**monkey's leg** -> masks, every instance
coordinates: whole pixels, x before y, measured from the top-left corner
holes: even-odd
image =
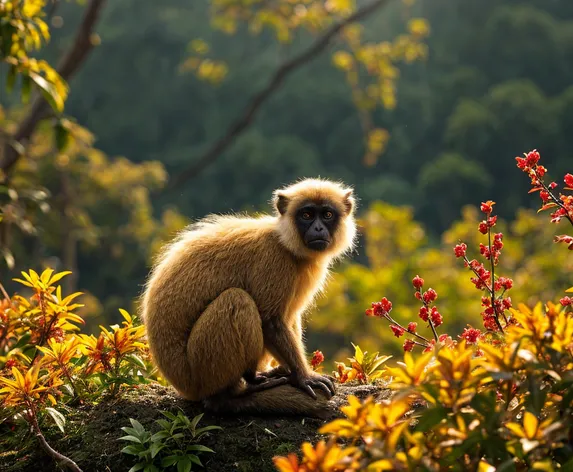
[[[187,346],[187,352],[191,373],[191,382],[195,398],[203,399],[228,389],[233,389],[240,383],[244,373],[250,370],[255,372],[258,363],[263,354],[264,347],[261,320],[256,304],[250,295],[242,289],[232,288],[221,293],[206,309],[201,315],[191,331]]]

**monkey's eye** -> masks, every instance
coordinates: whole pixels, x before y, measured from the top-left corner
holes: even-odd
[[[302,217],[304,220],[308,220],[312,219],[312,214],[310,212],[306,211],[302,213]]]
[[[326,219],[332,219],[334,215],[333,216],[333,212],[329,211],[326,211],[323,216],[325,220]]]

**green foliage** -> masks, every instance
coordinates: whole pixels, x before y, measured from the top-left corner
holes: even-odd
[[[120,428],[128,435],[118,439],[132,443],[122,449],[123,453],[136,456],[139,460],[130,470],[130,472],[141,470],[145,472],[157,472],[161,470],[177,470],[177,472],[190,472],[195,464],[203,467],[199,455],[203,453],[212,453],[216,451],[197,443],[211,431],[223,429],[217,426],[197,427],[203,415],[198,415],[191,420],[180,411],[176,415],[166,411],[160,411],[168,420],[163,419],[155,420],[160,429],[153,434],[147,430],[135,419],[129,419],[133,427],[124,427]]]
[[[5,0],[0,3],[0,61],[9,65],[6,83],[6,89],[11,92],[17,78],[21,78],[20,90],[22,103],[29,103],[32,83],[39,90],[55,112],[62,112],[68,92],[67,84],[53,68],[45,61],[30,57],[30,53],[41,48],[51,37],[47,23],[43,19],[46,0]]]

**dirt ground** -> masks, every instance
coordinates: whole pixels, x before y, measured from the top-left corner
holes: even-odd
[[[127,444],[117,439],[126,434],[119,428],[130,425],[129,418],[134,418],[147,427],[161,417],[160,410],[176,412],[181,408],[190,419],[202,412],[201,406],[178,398],[172,389],[155,384],[151,384],[129,391],[120,399],[68,410],[66,414],[67,421],[64,435],[56,427],[44,428],[44,433],[49,443],[58,451],[72,458],[84,472],[127,472],[134,463],[134,457],[122,454],[121,449]],[[201,444],[213,449],[216,453],[201,455],[206,470],[225,472],[231,471],[248,472],[252,471],[261,472],[274,471],[272,457],[299,450],[300,444],[305,441],[315,442],[320,438],[316,431],[325,421],[310,418],[274,417],[223,417],[206,413],[199,426],[216,425],[224,428],[201,440]],[[34,437],[23,432],[17,434],[0,424],[0,470],[8,472],[49,472],[61,470],[55,462],[40,449]],[[330,420],[340,415],[338,407],[346,403],[347,396],[351,394],[364,398],[370,395],[380,398],[386,397],[389,391],[375,386],[353,386],[341,385],[331,401],[332,411]]]

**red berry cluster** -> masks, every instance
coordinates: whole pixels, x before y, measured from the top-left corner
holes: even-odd
[[[544,166],[539,165],[540,155],[536,149],[526,154],[524,158],[520,157],[516,157],[517,167],[527,173],[530,178],[532,187],[529,193],[538,192],[542,203],[540,211],[544,210],[555,209],[551,215],[551,222],[558,223],[564,218],[568,220],[573,226],[573,195],[568,195],[561,193],[557,196],[554,191],[559,185],[553,181],[547,185],[544,180],[547,170]],[[568,245],[568,249],[573,250],[573,237],[565,235],[555,237],[555,242],[563,242]],[[565,175],[563,180],[565,184],[564,190],[573,191],[573,175],[569,173]]]
[[[486,269],[484,265],[475,259],[471,260],[467,257],[467,245],[463,242],[454,247],[455,256],[464,260],[464,265],[470,269],[475,276],[470,279],[478,290],[486,291],[488,295],[482,297],[482,315],[484,327],[490,331],[504,331],[500,320],[502,316],[505,324],[509,322],[504,312],[512,306],[510,297],[504,297],[505,292],[513,287],[513,280],[505,277],[495,278],[495,267],[498,263],[503,245],[503,233],[493,233],[492,228],[497,224],[497,216],[492,216],[494,201],[488,201],[481,204],[481,210],[485,215],[485,220],[479,224],[478,230],[488,236],[488,245],[480,243],[480,254],[490,262],[490,270]]]
[[[451,337],[444,334],[439,337],[435,329],[443,324],[443,318],[436,307],[431,304],[439,297],[435,289],[429,288],[425,291],[423,290],[424,280],[417,275],[412,281],[412,284],[415,289],[415,296],[418,300],[422,301],[423,305],[420,309],[419,314],[420,319],[428,324],[432,331],[434,339],[430,340],[418,333],[417,330],[418,324],[415,322],[411,322],[405,327],[391,317],[390,312],[392,309],[392,303],[385,297],[378,302],[373,302],[371,308],[366,310],[366,315],[380,317],[387,319],[390,323],[390,328],[395,337],[399,338],[406,334],[412,337],[404,341],[403,348],[406,351],[411,351],[417,345],[424,348],[424,352],[432,350],[437,342],[447,346],[455,344]]]

